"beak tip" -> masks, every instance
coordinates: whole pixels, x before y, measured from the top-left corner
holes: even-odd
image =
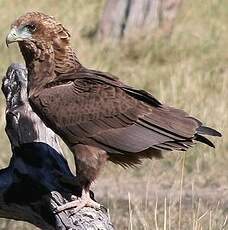
[[[11,29],[11,30],[6,37],[5,43],[6,41],[6,46],[9,47],[9,44],[19,41],[18,40],[17,30],[14,28]]]
[[[9,34],[6,38],[5,43],[7,47],[8,49],[9,47],[9,45],[11,42],[9,38]]]

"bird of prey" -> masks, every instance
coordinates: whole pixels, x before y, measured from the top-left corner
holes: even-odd
[[[161,151],[186,150],[193,145],[195,141],[202,142],[214,148],[213,143],[203,135],[222,136],[219,132],[203,125],[200,121],[181,110],[165,105],[160,102],[148,92],[131,87],[123,83],[116,77],[111,74],[86,68],[80,63],[70,44],[70,35],[67,29],[54,18],[39,12],[29,12],[17,19],[12,25],[6,40],[7,45],[14,42],[18,42],[28,70],[28,97],[33,110],[38,114],[45,124],[63,139],[74,155],[76,167],[77,179],[82,188],[81,199],[72,201],[58,208],[58,212],[74,206],[78,210],[85,206],[100,207],[98,203],[92,200],[89,195],[89,189],[91,184],[95,179],[107,160],[123,166],[134,166],[140,163],[142,158],[162,157]]]

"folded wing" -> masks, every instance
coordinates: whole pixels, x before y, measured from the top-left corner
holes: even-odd
[[[157,151],[164,150],[185,150],[191,146],[194,140],[199,141],[214,147],[213,143],[208,140],[204,135],[221,136],[216,130],[203,126],[201,122],[185,113],[184,111],[163,105],[150,94],[142,90],[137,90],[123,84],[112,76],[101,72],[89,70],[84,70],[72,76],[69,76],[69,83],[59,84],[46,89],[40,95],[38,100],[30,101],[35,104],[36,112],[40,115],[47,125],[63,138],[68,145],[73,146],[79,143],[89,145],[96,146],[103,149],[111,156],[123,155],[122,159],[134,158],[135,156],[150,157],[148,152],[145,156],[145,151],[152,149],[151,154]],[[64,109],[58,110],[59,104]],[[120,157],[116,157],[117,160],[121,163]],[[66,77],[63,78],[66,82]]]

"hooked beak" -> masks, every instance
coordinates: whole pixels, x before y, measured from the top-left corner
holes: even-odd
[[[14,26],[8,34],[6,38],[6,44],[8,48],[9,44],[20,41],[24,40],[19,36],[18,31]]]

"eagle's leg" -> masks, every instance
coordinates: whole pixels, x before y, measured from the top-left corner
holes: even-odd
[[[96,178],[100,170],[104,165],[107,159],[107,156],[106,152],[98,148],[90,146],[78,144],[71,149],[74,154],[76,166],[77,182],[82,188],[82,192],[81,197],[58,207],[55,212],[60,212],[67,209],[74,208],[75,208],[75,212],[79,211],[81,209],[86,206],[88,207],[92,207],[96,209],[98,209],[102,206],[90,197],[90,194],[89,189],[91,184]]]

